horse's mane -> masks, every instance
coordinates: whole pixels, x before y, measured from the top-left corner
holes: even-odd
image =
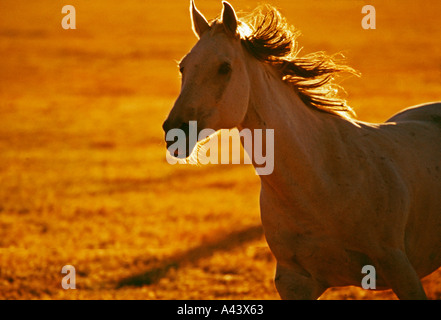
[[[334,82],[336,74],[342,72],[358,75],[356,71],[348,66],[337,62],[335,56],[330,56],[322,52],[318,52],[298,57],[299,51],[296,39],[299,35],[299,31],[288,25],[285,19],[276,8],[269,5],[262,5],[247,17],[241,19],[242,30],[251,29],[247,32],[239,31],[242,43],[249,53],[259,60],[269,64],[278,69],[281,73],[283,81],[291,83],[302,101],[309,107],[322,111],[342,116],[356,115],[352,109],[340,95],[342,88]]]

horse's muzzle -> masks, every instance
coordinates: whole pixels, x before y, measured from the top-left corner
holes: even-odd
[[[181,123],[179,127],[174,127],[168,119],[163,123],[162,129],[163,128],[166,138],[168,131],[174,129],[178,129],[182,131],[185,135],[186,140],[185,143],[186,147],[185,149],[185,153],[181,153],[179,152],[179,148],[175,150],[172,154],[174,157],[184,159],[182,158],[187,158],[191,153],[193,151],[194,145],[190,145],[191,143],[189,140],[189,124],[185,122]],[[167,150],[168,149],[173,145],[178,142],[179,137],[175,135],[175,139],[171,141],[166,139]]]

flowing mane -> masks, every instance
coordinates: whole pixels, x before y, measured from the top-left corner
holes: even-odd
[[[283,81],[291,83],[302,101],[311,108],[341,116],[355,116],[354,110],[346,104],[346,100],[341,97],[342,88],[334,82],[336,74],[343,72],[358,75],[357,71],[346,65],[338,64],[334,56],[330,56],[322,52],[318,52],[298,57],[299,51],[296,39],[300,33],[288,24],[278,10],[269,5],[261,5],[252,14],[242,19],[239,30],[243,45],[254,57],[275,67],[280,71]]]

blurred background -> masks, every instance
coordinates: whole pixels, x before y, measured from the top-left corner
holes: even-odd
[[[194,167],[186,165],[170,166],[165,159],[165,147],[161,126],[179,92],[180,83],[176,62],[193,47],[196,40],[191,30],[188,0],[155,1],[151,0],[108,1],[0,0],[0,299],[279,299],[273,281],[275,261],[267,247],[261,228],[258,203],[259,181],[252,167],[243,165]],[[362,121],[382,122],[404,107],[441,99],[441,27],[439,23],[440,0],[347,1],[269,0],[303,33],[299,40],[304,53],[324,50],[328,53],[344,52],[349,64],[362,73],[362,78],[349,78],[343,83],[350,103]],[[395,299],[390,291],[374,292],[349,287],[329,289],[322,299]],[[437,271],[425,279],[423,283],[430,299],[441,299],[441,272]],[[361,9],[366,4],[374,5],[377,13],[376,30],[363,30]],[[197,0],[197,6],[209,19],[219,16],[222,6],[220,0]],[[69,264],[76,267],[76,290],[63,290],[61,268]],[[68,4],[76,8],[76,30],[63,30],[61,8]],[[261,2],[253,0],[230,0],[238,12],[251,12]]]

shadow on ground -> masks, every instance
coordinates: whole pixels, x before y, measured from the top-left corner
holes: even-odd
[[[242,230],[233,232],[225,236],[201,245],[158,262],[155,266],[145,271],[120,280],[117,284],[117,288],[120,288],[128,286],[141,287],[139,286],[150,285],[157,283],[160,279],[164,278],[171,269],[178,269],[184,266],[193,264],[203,258],[209,257],[218,252],[228,251],[241,246],[245,243],[260,239],[263,235],[263,230],[261,226],[252,226]]]

